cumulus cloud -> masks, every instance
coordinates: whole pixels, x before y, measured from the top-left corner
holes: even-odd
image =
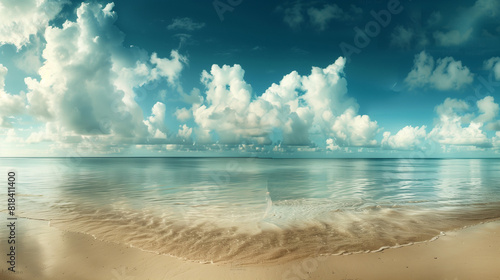
[[[456,61],[451,57],[440,58],[435,62],[433,57],[424,51],[415,56],[414,65],[412,69],[404,81],[412,88],[428,86],[440,90],[458,90],[467,85],[471,84],[473,81],[473,75],[467,67],[462,65],[462,61]]]
[[[478,117],[473,121],[484,123],[486,129],[494,131],[500,131],[500,120],[497,119],[499,111],[499,105],[494,101],[494,97],[490,96],[486,96],[486,97],[478,101],[477,102],[478,112],[480,113]]]
[[[448,145],[457,145],[468,146],[487,147],[491,146],[491,142],[487,137],[484,131],[482,130],[483,124],[482,122],[473,121],[464,123],[464,114],[469,108],[466,102],[462,100],[447,98],[444,103],[437,106],[435,111],[438,113],[439,119],[435,126],[429,134],[428,137],[441,144]],[[483,105],[479,105],[486,102],[478,101],[478,106],[479,107],[485,108],[484,103]]]
[[[500,57],[494,57],[484,62],[484,66],[487,70],[491,70],[493,72],[494,76],[497,81],[500,81]]]
[[[437,60],[436,67],[433,72],[430,78],[430,83],[435,87],[440,90],[448,90],[453,89],[457,90],[461,88],[465,85],[471,84],[473,81],[473,75],[468,68],[462,65],[461,61],[456,61],[451,57],[445,57],[445,58]]]
[[[153,53],[151,57],[151,63],[157,66],[151,70],[151,79],[154,80],[164,77],[166,77],[169,84],[173,86],[177,84],[180,74],[184,66],[187,62],[187,58],[179,54],[177,50],[171,50],[171,59],[163,58],[159,58],[156,53]]]
[[[376,121],[371,121],[369,115],[355,115],[358,113],[353,108],[349,108],[341,115],[335,119],[332,129],[338,143],[342,144],[342,146],[373,146],[377,145],[377,141],[374,138],[379,131],[378,126]]]
[[[497,117],[499,110],[499,106],[498,104],[494,102],[494,98],[491,96],[486,96],[486,97],[482,99],[477,101],[477,106],[480,114],[475,120],[474,118],[474,122],[483,123],[489,122],[493,120]]]
[[[334,139],[330,138],[329,137],[326,141],[326,150],[333,151],[339,150],[340,148],[341,147],[337,145]]]
[[[172,30],[181,30],[192,31],[200,29],[204,27],[206,23],[198,23],[196,22],[192,19],[188,17],[183,17],[185,18],[175,18],[170,25],[167,26],[167,29]]]
[[[193,130],[185,124],[184,125],[180,125],[179,128],[177,135],[183,139],[185,140],[189,140],[191,138],[192,132]]]
[[[406,78],[405,82],[411,86],[409,87],[417,87],[425,85],[430,82],[430,78],[434,69],[434,59],[428,54],[424,51],[415,56],[414,65],[411,71]]]
[[[152,113],[150,117],[146,120],[144,122],[148,128],[149,134],[154,138],[167,139],[167,129],[164,122],[165,118],[166,106],[161,102],[157,102],[152,108]]]
[[[155,52],[149,57],[146,52],[135,47],[126,49],[123,45],[124,34],[114,25],[116,18],[112,3],[105,5],[83,3],[77,10],[77,21],[68,21],[60,28],[51,26],[45,30],[46,45],[43,52],[44,64],[39,70],[40,79],[26,78],[25,82],[29,90],[27,94],[29,113],[46,124],[45,130],[33,135],[32,140],[49,139],[55,141],[63,141],[69,137],[77,142],[91,136],[107,139],[116,143],[127,143],[140,142],[147,137],[165,137],[165,130],[163,126],[164,105],[157,103],[153,109],[153,116],[144,123],[142,110],[135,100],[136,95],[134,89],[152,81],[164,78],[170,84],[175,84],[186,59],[177,52],[172,50],[170,59],[158,57]],[[59,135],[61,139],[53,139],[53,135]]]
[[[14,44],[19,50],[30,41],[30,36],[36,34],[46,28],[50,20],[51,20],[61,11],[62,7],[67,1],[63,0],[23,0],[21,1],[4,1],[0,2],[0,18],[2,19],[0,22],[0,46],[6,44]]]
[[[20,114],[25,111],[25,97],[21,95],[12,95],[4,91],[5,83],[5,78],[7,74],[8,69],[1,64],[0,65],[0,127],[11,127],[11,121],[9,117],[15,116]]]
[[[245,137],[259,136],[265,134],[265,129],[260,124],[260,120],[254,115],[249,115],[249,110],[251,95],[251,87],[243,79],[244,71],[238,64],[233,67],[225,65],[221,67],[213,65],[210,73],[203,71],[201,81],[207,87],[206,96],[207,104],[195,104],[192,109],[195,121],[201,129],[210,131],[215,129],[218,133],[222,143],[238,143]]]
[[[463,127],[458,117],[453,118],[442,116],[438,125],[430,132],[429,137],[435,140],[441,144],[452,145],[471,145],[483,147],[486,147],[490,145],[490,142],[485,133],[481,129],[483,125],[482,123],[477,123],[471,122],[467,127]]]
[[[191,118],[192,118],[192,114],[190,110],[185,108],[180,108],[176,110],[174,114],[179,121],[184,122]]]
[[[343,146],[374,146],[377,142],[373,139],[378,130],[378,125],[366,115],[358,116],[358,105],[354,99],[347,96],[347,82],[343,75],[343,69],[345,65],[345,58],[340,58],[325,68],[313,67],[310,75],[302,76],[295,71],[285,75],[279,84],[273,84],[261,95],[257,97],[253,94],[251,86],[244,81],[244,70],[238,65],[230,66],[226,65],[222,66],[213,65],[210,72],[204,71],[202,75],[202,81],[206,88],[206,99],[203,103],[193,105],[192,110],[195,122],[198,126],[195,131],[197,141],[212,141],[216,139],[221,143],[235,144],[242,143],[271,144],[273,135],[279,135],[282,145],[312,145],[311,135],[320,135],[325,138],[336,139],[337,144]]]
[[[382,144],[381,142],[383,148],[398,150],[413,150],[417,148],[422,144],[425,139],[426,135],[426,126],[417,127],[407,126],[393,135],[389,132],[384,132],[383,137]]]
[[[457,116],[458,114],[462,114],[469,109],[469,105],[464,101],[459,99],[447,98],[443,103],[437,106],[436,106],[435,110],[438,114],[440,116],[446,116],[450,117],[453,116]]]

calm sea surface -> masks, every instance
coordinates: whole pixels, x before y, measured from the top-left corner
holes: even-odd
[[[327,254],[365,252],[432,239],[445,231],[500,218],[500,160],[496,159],[287,159],[223,158],[84,158],[71,161],[65,158],[2,158],[0,167],[6,179],[8,168],[17,172],[18,217],[50,221],[51,226],[92,235],[99,239],[126,244],[144,250],[202,262],[220,262],[253,263]],[[6,217],[6,199],[2,199],[1,216]]]

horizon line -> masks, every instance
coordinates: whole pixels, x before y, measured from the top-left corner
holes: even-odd
[[[13,159],[18,158],[245,158],[268,159],[417,159],[415,160],[424,159],[500,159],[500,157],[426,157],[422,158],[412,157],[273,157],[251,156],[81,156],[77,157],[63,156],[39,156],[41,157],[33,156],[9,156],[5,157],[0,155],[0,158],[9,158]]]

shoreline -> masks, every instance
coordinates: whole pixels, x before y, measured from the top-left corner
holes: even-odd
[[[17,254],[16,273],[7,271],[7,263],[3,262],[0,272],[0,278],[7,280],[32,279],[76,279],[138,280],[147,279],[163,280],[172,279],[329,279],[335,280],[360,279],[500,279],[500,267],[497,262],[500,255],[500,221],[491,221],[448,232],[433,241],[427,241],[394,248],[388,248],[378,252],[344,254],[303,259],[286,262],[235,266],[230,264],[203,264],[179,259],[171,256],[155,254],[121,244],[100,241],[86,234],[65,231],[49,226],[48,222],[22,219],[19,224]],[[7,250],[6,235],[2,234],[0,241]]]

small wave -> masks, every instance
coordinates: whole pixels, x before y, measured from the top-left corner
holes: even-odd
[[[500,211],[498,205],[483,206],[479,208],[437,210],[430,211],[423,209],[399,207],[369,207],[355,210],[333,209],[313,218],[295,215],[289,207],[298,203],[289,201],[275,204],[270,214],[258,221],[240,221],[240,224],[226,226],[213,220],[203,219],[184,219],[171,213],[156,213],[152,211],[107,208],[97,209],[65,205],[60,211],[62,220],[51,220],[51,225],[66,230],[89,234],[101,240],[125,244],[145,251],[173,256],[186,260],[207,263],[220,263],[249,264],[287,260],[324,255],[347,254],[363,252],[375,252],[425,241],[431,241],[439,237],[444,232],[500,217]]]

